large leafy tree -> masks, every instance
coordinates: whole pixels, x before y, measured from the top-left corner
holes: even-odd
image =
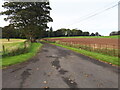
[[[43,37],[44,31],[48,28],[47,24],[48,22],[52,22],[53,21],[51,17],[50,16],[50,12],[51,8],[50,7],[49,2],[5,2],[3,6],[3,7],[7,9],[7,10],[1,13],[3,15],[8,15],[8,17],[4,19],[7,21],[8,19],[10,22],[14,27],[15,28],[20,30],[26,37],[27,38],[31,40],[31,42],[34,42],[35,41],[37,37]]]

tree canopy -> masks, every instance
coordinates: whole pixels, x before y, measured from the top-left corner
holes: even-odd
[[[116,35],[120,35],[120,30],[118,31],[112,31],[110,34],[110,36]]]
[[[3,12],[0,13],[3,15],[8,15],[8,17],[4,19],[7,21],[9,20],[11,25],[13,25],[16,30],[20,30],[26,37],[27,38],[31,40],[32,41],[34,41],[36,38],[40,37],[44,37],[42,36],[44,32],[48,28],[47,24],[48,22],[52,22],[53,20],[50,16],[50,12],[51,8],[50,7],[49,2],[5,2],[3,6],[1,6],[7,9],[7,10]]]

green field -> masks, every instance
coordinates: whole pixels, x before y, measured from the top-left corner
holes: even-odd
[[[43,44],[37,43],[28,43],[27,42],[28,46],[27,48],[24,48],[24,41],[26,40],[20,39],[11,39],[11,41],[9,42],[4,39],[2,40],[1,40],[5,48],[5,53],[3,53],[1,54],[3,55],[7,53],[11,53],[12,52],[13,54],[13,50],[15,52],[15,53],[23,52],[24,49],[27,49],[27,52],[18,54],[18,55],[9,56],[9,54],[6,56],[2,58],[2,63],[1,61],[3,68],[8,66],[20,63],[25,61],[31,58],[36,55],[37,51],[39,50],[42,45]],[[18,47],[20,49],[18,50],[17,49]],[[3,51],[3,49],[0,50]],[[15,51],[17,50],[17,52],[16,52]]]
[[[116,39],[120,38],[120,35],[116,35],[114,36],[77,36],[65,37],[50,37],[53,38],[111,38]]]

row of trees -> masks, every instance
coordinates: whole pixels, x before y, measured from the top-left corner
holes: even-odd
[[[39,33],[34,37],[35,39],[39,38],[50,37],[61,37],[76,36],[101,36],[98,32],[94,33],[90,33],[86,31],[84,33],[82,30],[74,29],[64,29],[66,28],[59,29],[55,31],[54,32],[52,26],[49,30],[45,31],[45,30],[40,33]],[[19,29],[14,29],[14,26],[10,24],[9,26],[5,26],[3,29],[2,37],[5,38],[7,38],[9,41],[9,38],[26,38],[25,34]]]
[[[59,29],[55,31],[54,32],[52,26],[49,31],[48,29],[47,33],[46,31],[46,36],[44,37],[58,37],[71,36],[101,36],[98,32],[94,33],[91,33],[87,31],[83,32],[82,30],[74,29],[64,29],[66,28]]]

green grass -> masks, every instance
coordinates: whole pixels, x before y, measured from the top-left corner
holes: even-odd
[[[37,43],[32,43],[31,48],[29,48],[29,52],[27,53],[15,56],[8,57],[2,58],[2,66],[4,67],[16,64],[23,62],[31,58],[36,55],[37,52],[42,45],[43,44]]]
[[[52,38],[111,38],[116,39],[120,38],[120,35],[116,35],[114,36],[77,36],[65,37],[49,37]]]
[[[67,46],[59,44],[54,43],[50,43],[64,48],[66,48],[73,51],[80,53],[86,56],[89,56],[91,58],[105,62],[107,62],[107,63],[120,66],[119,62],[120,58],[112,56],[106,55],[105,55],[98,53],[88,51],[81,49],[74,48]]]

